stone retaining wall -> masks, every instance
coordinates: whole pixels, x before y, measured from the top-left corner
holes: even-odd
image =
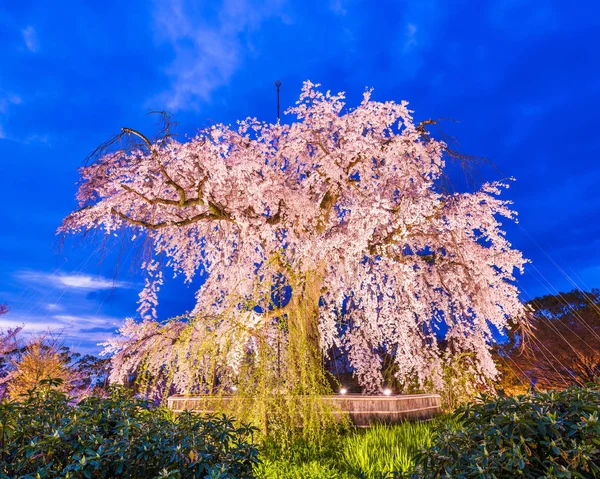
[[[400,395],[384,396],[373,396],[353,394],[346,395],[324,396],[323,400],[332,404],[333,408],[348,414],[355,425],[361,427],[367,427],[374,423],[384,423],[391,424],[400,422],[404,420],[419,420],[430,419],[441,412],[441,397],[435,394]],[[175,412],[180,412],[186,410],[209,413],[217,409],[225,408],[233,398],[232,396],[188,396],[176,395],[168,398],[168,406]]]

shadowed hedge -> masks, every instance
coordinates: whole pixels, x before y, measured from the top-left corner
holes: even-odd
[[[459,425],[446,426],[438,432],[432,446],[418,457],[418,468],[416,477],[423,478],[583,478],[600,477],[600,390],[596,387],[573,388],[562,391],[512,397],[483,397],[481,402],[464,406],[458,409],[454,416],[459,420]]]
[[[52,380],[46,380],[38,388],[14,403],[5,401],[0,404],[0,479],[56,478],[162,478],[183,479],[192,478],[231,479],[251,476],[253,467],[258,461],[258,451],[253,441],[254,428],[237,425],[225,417],[202,417],[188,413],[175,416],[166,408],[152,407],[147,402],[135,399],[120,389],[112,390],[108,398],[89,397],[74,405],[65,394],[53,388]]]

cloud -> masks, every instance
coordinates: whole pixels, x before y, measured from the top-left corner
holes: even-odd
[[[34,271],[20,271],[15,274],[18,279],[29,284],[34,284],[57,287],[62,287],[70,289],[90,291],[95,290],[103,290],[121,288],[131,288],[136,287],[132,283],[114,280],[101,277],[82,274],[61,274],[49,273]]]
[[[38,44],[37,35],[35,30],[32,26],[28,26],[22,30],[22,34],[23,40],[27,48],[30,52],[35,53],[38,51]]]
[[[404,52],[406,52],[412,48],[417,45],[416,32],[417,34],[417,26],[413,23],[408,23],[406,29],[406,39],[404,45]]]
[[[285,21],[285,17],[281,12],[281,0],[225,0],[214,10],[210,10],[215,5],[207,2],[203,7],[199,7],[200,3],[186,0],[175,0],[171,2],[156,2],[154,13],[156,38],[159,42],[169,44],[174,51],[174,59],[165,72],[172,81],[169,90],[160,95],[159,101],[172,111],[198,107],[198,102],[208,102],[216,89],[228,84],[245,60],[247,55],[255,52],[249,38],[250,33],[257,30],[262,23],[269,18],[278,17]]]
[[[11,307],[9,314],[0,317],[0,330],[18,327],[23,327],[23,338],[49,334],[57,338],[63,344],[83,353],[98,354],[102,348],[97,345],[109,339],[122,324],[125,317],[135,315],[136,286],[135,282],[117,281],[105,277],[79,273],[48,272],[31,270],[21,270],[11,274],[13,290],[11,294],[4,293],[2,297]],[[115,296],[121,299],[114,301]]]
[[[85,329],[80,329],[79,332],[88,334],[91,333],[101,333],[114,334],[118,328],[119,327],[115,325],[114,327],[96,327]]]
[[[9,92],[0,90],[0,115],[6,118],[8,114],[9,108],[14,105],[18,105],[22,103],[22,99],[19,95]],[[0,139],[10,139],[2,124],[0,124]]]
[[[342,0],[331,0],[329,4],[329,10],[336,15],[340,15],[342,16],[347,14],[348,12],[346,8],[345,9],[344,4]]]
[[[50,335],[57,338],[60,342],[82,353],[97,354],[101,349],[98,344],[104,342],[115,334],[117,329],[122,325],[122,318],[97,315],[75,315],[67,314],[50,316],[46,315],[12,314],[0,317],[0,331],[22,327],[22,333],[25,339],[37,336]]]
[[[54,303],[49,303],[44,306],[47,311],[59,311],[63,310],[63,307],[61,305]]]
[[[401,78],[405,81],[417,78],[426,64],[429,53],[439,45],[440,28],[445,20],[445,4],[437,0],[422,0],[418,2],[408,2],[403,10],[402,24],[398,29],[394,43],[394,48],[400,53],[401,59],[397,64],[402,66],[399,72]]]
[[[0,113],[6,113],[11,105],[17,105],[22,103],[22,100],[20,96],[16,94],[4,91],[0,91]]]
[[[96,328],[100,326],[104,327],[108,324],[118,327],[122,321],[118,319],[110,317],[94,315],[83,315],[62,314],[58,315],[54,315],[51,317],[55,320],[57,324],[61,324],[67,326],[71,326],[76,325],[80,327],[79,329],[83,331],[82,326],[88,328]]]

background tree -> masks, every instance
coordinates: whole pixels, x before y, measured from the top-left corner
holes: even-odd
[[[442,387],[444,363],[465,352],[471,353],[475,380],[483,382],[497,374],[490,350],[492,325],[503,331],[509,317],[521,317],[522,309],[513,275],[526,262],[505,238],[498,217],[515,218],[507,202],[497,198],[503,183],[487,183],[475,192],[449,192],[442,187],[449,147],[426,132],[428,122],[415,125],[406,103],[372,101],[368,90],[360,106],[346,111],[343,94],[323,93],[306,81],[297,105],[287,111],[297,117],[290,125],[262,123],[253,118],[239,122],[236,130],[218,123],[185,142],[175,141],[168,123],[154,141],[129,127],[99,149],[94,161],[82,169],[78,197],[80,208],[65,219],[60,232],[101,231],[108,235],[126,231],[144,239],[148,258],[142,265],[147,274],[146,286],[140,296],[141,324],[128,319],[118,339],[106,345],[114,353],[112,380],[123,383],[133,372],[153,389],[188,391],[226,388],[239,381],[260,390],[284,389],[301,393],[322,383],[322,352],[336,346],[344,350],[364,391],[378,391],[383,385],[379,347],[393,353],[396,378],[431,387]],[[208,272],[208,279],[196,294],[196,307],[187,317],[160,323],[154,317],[164,264],[189,281],[199,272]],[[285,282],[286,300],[273,301],[273,286]],[[442,351],[438,345],[439,331],[443,331],[450,347]]]
[[[2,399],[6,392],[6,378],[10,372],[11,364],[9,360],[10,356],[19,349],[20,339],[19,334],[22,328],[15,328],[5,331],[0,331],[0,399]],[[10,310],[6,303],[0,303],[0,316],[7,314]]]
[[[517,332],[512,332],[507,343],[500,346],[498,353],[507,375],[505,382],[509,388],[524,384],[542,389],[560,389],[572,385],[582,386],[600,378],[600,290],[594,289],[589,292],[574,290],[570,292],[538,297],[528,302],[527,306],[532,310],[530,324],[533,333],[524,335]]]
[[[79,357],[72,363],[74,369],[78,374],[81,379],[81,388],[86,389],[105,389],[108,385],[108,378],[110,366],[110,358],[101,358],[88,354]]]
[[[16,328],[0,332],[0,376],[6,364],[6,355],[15,349],[17,343],[16,339],[19,333],[22,328]],[[0,316],[7,314],[10,311],[6,303],[0,303]]]
[[[73,393],[80,389],[83,377],[69,362],[68,352],[51,336],[38,336],[30,339],[27,344],[10,357],[11,370],[5,379],[8,395],[11,399],[15,399],[22,395],[26,395],[31,390],[40,387],[40,382],[44,380],[54,380],[53,385],[64,392]]]
[[[87,393],[94,389],[103,388],[107,385],[109,359],[86,355],[82,356],[59,342],[59,339],[49,334],[30,338],[26,343],[20,335],[22,327],[0,332],[0,398],[4,398],[8,387],[10,396],[14,397],[25,393],[37,385],[42,380],[49,379],[58,379],[63,390],[77,394]],[[8,306],[0,302],[0,316],[9,312]]]

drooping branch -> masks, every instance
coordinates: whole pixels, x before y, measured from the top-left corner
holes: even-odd
[[[154,146],[150,140],[144,135],[140,132],[131,128],[123,127],[121,129],[123,133],[130,134],[136,136],[142,140],[147,146],[150,151],[154,151]]]

